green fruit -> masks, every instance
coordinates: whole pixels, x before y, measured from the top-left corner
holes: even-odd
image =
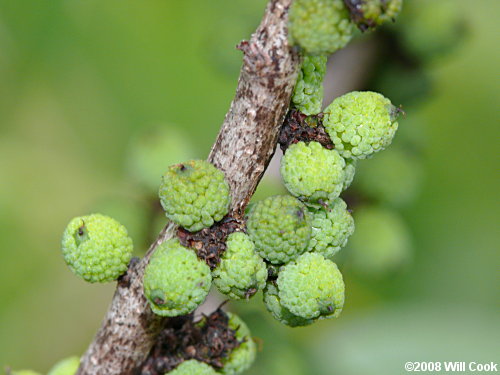
[[[248,216],[247,225],[248,234],[255,244],[258,253],[264,258],[274,264],[286,263],[295,258],[306,250],[311,234],[311,217],[306,207],[298,200],[291,196],[286,195],[269,197],[256,203],[251,209]]]
[[[40,373],[30,370],[15,370],[17,371],[13,371],[6,373],[9,375],[41,375]]]
[[[292,104],[301,112],[307,115],[315,115],[321,112],[323,97],[323,81],[326,71],[327,55],[321,55],[316,56],[310,55],[305,55],[292,96]]]
[[[411,236],[404,220],[395,212],[389,209],[373,207],[361,207],[355,211],[356,228],[356,232],[352,237],[349,243],[348,251],[349,259],[354,269],[359,273],[374,277],[382,276],[388,273],[396,271],[403,266],[410,260],[412,251]]]
[[[345,0],[346,3],[351,13],[351,18],[358,26],[360,30],[364,31],[370,28],[373,28],[389,21],[394,21],[399,12],[401,11],[403,0]]]
[[[308,251],[318,253],[324,256],[325,258],[330,259],[342,248],[346,245],[348,239],[354,231],[354,220],[348,210],[345,202],[341,198],[336,198],[327,209],[321,208],[317,210],[313,210],[312,229],[311,239],[309,243]]]
[[[144,293],[154,313],[163,316],[175,316],[187,314],[193,311],[205,300],[211,285],[210,269],[207,264],[198,258],[195,252],[181,245],[177,239],[171,239],[160,244],[151,258],[146,268],[143,280]]]
[[[220,292],[233,299],[237,299],[248,298],[252,296],[259,290],[263,289],[265,285],[267,277],[267,271],[265,263],[262,259],[255,251],[255,246],[248,236],[240,231],[229,235],[226,242],[227,247],[221,258],[220,263],[212,273],[214,283]]]
[[[342,276],[335,263],[325,259],[322,255],[315,253],[307,253],[302,255],[294,261],[282,267],[279,272],[277,281],[278,293],[281,304],[285,307],[293,314],[306,319],[316,319],[320,317],[338,317],[342,310],[344,303],[344,292],[345,288]]]
[[[62,253],[65,261],[73,272],[88,282],[108,282],[116,279],[125,272],[132,256],[133,244],[124,226],[110,217],[99,214],[94,214],[86,216],[78,217],[71,220],[64,232],[62,240]]]
[[[365,17],[374,20],[377,26],[389,21],[394,21],[396,17],[400,12],[403,4],[403,0],[364,0],[362,6],[363,12]]]
[[[251,366],[255,359],[256,355],[256,345],[251,336],[250,331],[245,323],[236,315],[228,312],[229,320],[229,328],[236,331],[236,338],[241,344],[232,351],[227,358],[223,359],[223,368],[219,372],[225,375],[234,375],[241,374]]]
[[[280,299],[278,290],[276,286],[273,282],[268,282],[264,291],[263,295],[264,303],[267,309],[273,316],[276,319],[280,322],[291,327],[306,326],[312,324],[314,321],[314,319],[305,319],[294,314],[290,312],[290,310],[283,306]]]
[[[192,232],[211,226],[214,222],[219,221],[228,213],[230,198],[229,187],[222,172],[206,161],[200,160],[195,160],[171,166],[163,176],[159,192],[159,196],[167,218],[179,225]]]
[[[349,14],[342,0],[295,0],[290,11],[289,22],[289,36],[292,44],[300,45],[306,53],[313,54],[329,54],[344,47],[350,40],[353,34],[353,25],[349,18]]]
[[[148,128],[134,138],[130,146],[127,163],[127,167],[132,177],[153,193],[157,192],[162,176],[167,166],[174,164],[177,160],[188,160],[196,155],[194,150],[187,136],[180,131],[177,127],[171,126],[162,126],[164,127]]]
[[[403,206],[411,202],[416,196],[418,192],[422,175],[422,168],[418,159],[401,149],[391,148],[365,164],[361,165],[356,183],[356,187],[368,196],[381,202],[396,206]]]
[[[431,59],[437,56],[448,53],[452,50],[463,40],[464,32],[464,23],[465,15],[460,12],[460,8],[454,0],[442,0],[438,1],[428,0],[410,1],[403,13],[397,31],[402,39],[402,45],[410,51],[415,56],[422,59]]]
[[[182,362],[173,370],[165,374],[166,375],[215,375],[219,374],[214,370],[214,368],[203,362],[198,361],[193,359]]]
[[[335,146],[336,150],[345,158],[364,159],[379,151],[385,149],[391,142],[398,127],[397,118],[399,111],[390,101],[382,95],[374,92],[362,92],[354,91],[337,98],[325,109],[323,123],[326,130]]]
[[[80,364],[80,358],[76,356],[72,356],[74,357],[69,357],[60,361],[53,366],[47,375],[74,375],[77,371]]]
[[[299,142],[290,146],[286,151],[281,161],[281,166],[280,171],[285,185],[291,194],[308,203],[315,204],[322,201],[325,202],[337,198],[343,189],[345,178],[345,161],[336,150],[329,150],[325,148],[318,142],[311,142],[307,144],[303,142]]]

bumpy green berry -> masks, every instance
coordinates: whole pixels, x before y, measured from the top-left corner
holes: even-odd
[[[293,314],[301,317],[305,319],[316,319],[320,317],[338,317],[342,310],[344,303],[344,284],[342,276],[335,263],[325,259],[322,255],[315,253],[307,253],[302,255],[294,261],[282,267],[279,272],[277,282],[278,292],[281,304],[288,309]]]
[[[210,226],[215,222],[221,220],[228,212],[230,201],[229,187],[222,172],[206,161],[200,160],[195,160],[171,166],[163,176],[159,192],[160,199],[166,215],[172,221],[190,231],[197,231]]]
[[[32,370],[17,370],[13,371],[11,371],[11,372],[7,374],[11,375],[41,375],[41,374]]]
[[[286,263],[295,258],[306,250],[311,234],[311,217],[307,209],[302,203],[292,196],[285,195],[269,197],[256,203],[251,209],[248,216],[247,225],[248,234],[254,243],[259,254],[264,258],[274,264]]]
[[[329,150],[325,148],[318,142],[311,142],[307,144],[303,142],[299,142],[290,146],[286,151],[281,161],[281,166],[280,170],[285,185],[291,194],[308,203],[316,203],[320,201],[327,201],[335,199],[342,192],[345,179],[345,161],[336,150]]]
[[[312,235],[309,244],[308,251],[318,253],[322,255],[327,259],[331,259],[341,248],[345,246],[349,237],[354,231],[354,220],[348,210],[345,202],[341,199],[337,198],[330,204],[328,208],[321,208],[313,211],[312,228]]]
[[[345,172],[345,177],[343,185],[343,190],[346,190],[351,184],[354,178],[356,172],[356,168],[357,164],[356,160],[348,159],[346,161],[346,165],[344,170]]]
[[[69,357],[60,361],[54,365],[47,375],[74,375],[78,369],[80,362],[80,358],[76,356],[72,356],[74,357]]]
[[[349,14],[342,0],[294,0],[289,19],[289,33],[292,43],[300,45],[307,53],[314,54],[330,54],[343,47],[350,41],[353,33],[353,25],[349,18]]]
[[[460,8],[454,0],[442,0],[438,1],[430,0],[420,0],[407,3],[408,5],[402,15],[401,21],[398,25],[398,33],[402,38],[402,44],[416,56],[423,59],[431,58],[448,53],[459,44],[464,34],[464,17],[460,12]]]
[[[291,327],[306,326],[311,324],[315,321],[312,319],[305,319],[294,314],[290,312],[290,310],[283,306],[280,300],[279,294],[278,290],[276,286],[273,282],[268,282],[264,290],[263,297],[264,303],[267,309],[273,316],[276,319],[282,323]]]
[[[194,157],[195,153],[187,135],[181,133],[179,129],[173,126],[164,126],[151,129],[150,127],[134,138],[130,146],[127,164],[128,169],[133,178],[140,183],[151,192],[157,192],[161,177],[168,166],[173,164],[179,160],[188,160]]]
[[[365,164],[361,165],[360,171],[356,182],[356,187],[361,190],[364,194],[377,200],[395,206],[402,206],[412,201],[415,197],[418,191],[422,174],[422,167],[417,159],[403,150],[391,147],[390,149]]]
[[[62,240],[62,253],[65,261],[73,272],[88,282],[108,282],[116,279],[125,272],[132,255],[133,247],[132,240],[128,235],[127,230],[118,222],[110,217],[99,214],[94,214],[86,216],[78,217],[71,220],[64,232]]]
[[[144,274],[143,282],[145,295],[154,313],[163,316],[176,316],[190,313],[205,300],[211,285],[211,275],[209,266],[199,259],[194,251],[182,246],[177,239],[171,239],[160,244],[151,258]]]
[[[248,298],[252,296],[259,290],[263,289],[265,285],[267,276],[267,271],[265,263],[255,250],[255,246],[248,236],[240,231],[229,235],[226,242],[226,249],[222,256],[219,264],[212,274],[214,283],[220,292],[234,299]]]
[[[390,144],[398,127],[397,118],[399,111],[390,101],[382,95],[374,92],[361,92],[355,91],[344,95],[334,100],[324,111],[325,115],[323,120],[323,124],[337,150],[344,158],[365,159],[374,153],[382,150]]]
[[[203,362],[192,359],[193,360],[188,360],[183,362],[179,365],[173,370],[168,372],[166,375],[215,375],[219,374],[214,370],[214,368]]]
[[[360,273],[370,276],[382,276],[387,273],[395,271],[407,262],[411,257],[411,236],[407,227],[403,219],[395,212],[389,209],[373,207],[360,207],[355,211],[356,231],[349,242],[348,255],[354,269]]]
[[[315,56],[311,55],[305,55],[298,77],[297,82],[292,97],[292,104],[301,112],[307,115],[314,115],[319,113],[322,109],[323,93],[323,81],[326,71],[327,55],[321,55]]]
[[[231,313],[226,313],[229,317],[229,328],[236,331],[236,338],[241,344],[231,352],[229,356],[223,360],[223,368],[219,372],[225,375],[234,375],[241,374],[251,366],[255,359],[256,355],[256,345],[251,336],[250,331],[245,323],[236,315]]]
[[[386,22],[394,20],[401,10],[403,1],[401,0],[344,0],[351,13],[351,18],[358,26],[360,30],[364,31],[370,28],[374,28]]]

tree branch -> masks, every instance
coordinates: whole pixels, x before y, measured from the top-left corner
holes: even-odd
[[[232,202],[230,215],[241,218],[248,202],[263,174],[275,150],[280,127],[287,111],[292,90],[296,80],[300,59],[298,53],[288,46],[287,31],[288,13],[292,0],[270,0],[261,23],[249,41],[242,42],[238,47],[245,53],[236,93],[208,159],[212,163],[224,172],[231,189]],[[107,375],[132,374],[139,369],[166,323],[166,319],[153,314],[143,294],[142,281],[143,274],[150,257],[160,243],[175,236],[176,226],[170,223],[151,246],[143,259],[131,263],[127,274],[120,278],[110,307],[99,331],[83,357],[77,374]]]

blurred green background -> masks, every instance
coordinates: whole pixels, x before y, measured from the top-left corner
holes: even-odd
[[[241,56],[234,46],[254,30],[263,12],[265,0],[172,1],[0,0],[0,367],[33,368],[44,372],[60,358],[83,352],[99,326],[113,292],[113,285],[90,285],[73,276],[60,257],[60,236],[70,218],[102,208],[131,227],[138,255],[146,249],[147,243],[164,222],[154,214],[156,205],[147,187],[138,183],[131,158],[134,140],[146,130],[167,127],[188,137],[193,157],[206,157],[235,91]],[[262,342],[262,351],[251,374],[400,374],[406,361],[499,361],[500,307],[498,172],[498,111],[500,54],[497,48],[499,2],[494,0],[471,1],[457,0],[453,2],[466,21],[466,35],[451,52],[421,65],[432,86],[418,103],[406,106],[407,117],[400,120],[400,148],[412,143],[419,146],[420,186],[411,202],[393,209],[406,222],[413,250],[398,270],[375,276],[358,271],[347,254],[339,259],[346,283],[346,307],[340,319],[320,322],[311,327],[294,329],[280,326],[264,310],[259,295],[250,302],[232,303]],[[412,80],[396,80],[402,91]],[[270,176],[268,191],[280,190],[274,186]],[[377,88],[365,85],[349,89]],[[362,43],[371,43],[370,35]]]

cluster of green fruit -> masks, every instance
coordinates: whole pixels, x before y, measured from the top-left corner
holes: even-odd
[[[356,25],[362,31],[374,28],[388,21],[394,20],[402,8],[402,0],[294,0],[290,14],[290,29],[289,38],[292,43],[299,46],[306,54],[319,55],[330,54],[344,47],[352,39]]]
[[[336,99],[322,111],[323,91],[322,85],[326,69],[327,55],[345,46],[352,36],[355,22],[361,28],[362,21],[373,27],[394,18],[401,8],[401,1],[361,1],[355,17],[349,1],[321,0],[299,0],[294,2],[290,15],[290,38],[293,43],[300,46],[303,54],[303,61],[292,97],[292,107],[307,116],[305,124],[312,127],[323,126],[331,141],[331,147],[327,147],[318,141],[312,140],[295,142],[288,146],[281,161],[281,173],[285,186],[293,196],[273,196],[256,203],[248,212],[247,229],[259,255],[265,259],[269,274],[264,292],[264,301],[267,308],[277,320],[290,326],[301,326],[310,324],[319,319],[340,316],[344,303],[344,285],[341,273],[333,260],[334,255],[343,247],[354,230],[354,222],[345,202],[339,196],[353,181],[357,161],[369,158],[390,144],[398,127],[397,118],[400,110],[382,95],[374,92],[352,92]]]
[[[336,99],[319,115],[322,94],[321,81],[325,70],[326,58],[305,55],[302,70],[291,104],[300,111],[307,110],[309,115],[319,117],[334,147],[330,149],[315,141],[293,143],[286,150],[281,162],[281,173],[285,186],[293,196],[271,197],[255,204],[248,214],[248,230],[260,254],[270,263],[274,265],[274,276],[269,279],[263,296],[267,309],[280,321],[291,326],[307,325],[320,318],[337,317],[341,312],[344,301],[344,286],[341,275],[332,257],[343,247],[354,230],[354,223],[346,204],[339,196],[352,182],[357,161],[368,158],[389,145],[398,127],[396,120],[398,110],[382,95],[371,92],[352,92]],[[319,126],[317,121],[310,121],[311,126]],[[305,86],[310,89],[297,91]]]
[[[282,172],[286,187],[294,196],[280,196],[270,197],[254,205],[248,213],[247,234],[242,231],[231,233],[227,238],[220,262],[213,270],[198,256],[195,250],[183,246],[177,238],[168,240],[159,245],[146,268],[143,281],[145,296],[155,314],[172,317],[191,313],[205,300],[213,281],[218,290],[233,299],[249,298],[259,290],[264,290],[264,300],[269,310],[281,321],[292,326],[309,324],[320,318],[339,316],[344,302],[344,284],[338,268],[330,259],[347,241],[354,228],[353,220],[345,204],[338,196],[350,183],[354,173],[346,173],[347,163],[343,157],[363,159],[389,144],[397,127],[394,116],[397,112],[387,99],[378,94],[356,92],[337,99],[325,111],[325,127],[340,151],[327,149],[316,142],[300,142],[289,147],[282,160]],[[199,159],[171,166],[163,176],[159,191],[160,200],[168,219],[191,232],[210,227],[228,214],[231,199],[229,187],[223,173],[208,162]],[[125,272],[132,255],[132,242],[125,228],[114,219],[100,214],[74,218],[64,232],[62,244],[64,258],[74,272],[89,282],[104,282],[116,279]],[[250,363],[240,365],[239,371],[246,369]]]
[[[235,298],[243,298],[250,288],[261,288],[259,283],[265,283],[267,271],[264,263],[254,251],[253,244],[243,232],[236,232],[229,235],[226,242],[226,250],[217,268],[212,271],[208,265],[198,257],[194,250],[181,245],[178,239],[167,240],[159,245],[150,259],[143,278],[144,294],[154,312],[159,315],[172,317],[191,313],[205,300],[213,280],[220,290]],[[230,201],[229,187],[222,172],[206,161],[195,160],[170,167],[164,175],[159,194],[167,217],[173,222],[192,232],[208,227],[221,220],[228,212]],[[62,249],[64,259],[73,272],[88,282],[106,282],[115,280],[125,273],[132,256],[133,244],[124,226],[114,219],[100,214],[93,214],[72,219],[63,234]],[[250,366],[255,356],[255,346],[244,323],[233,314],[229,322],[241,343],[224,362],[224,368],[216,373],[229,374],[238,374]],[[175,369],[174,374],[190,374],[197,365],[201,372],[206,364],[190,360]]]
[[[294,44],[300,45],[304,53],[302,67],[292,99],[292,107],[320,121],[312,121],[310,126],[323,126],[331,140],[333,147],[327,148],[317,141],[298,142],[289,146],[281,162],[281,172],[285,186],[292,195],[273,196],[256,203],[248,210],[246,227],[225,236],[218,264],[212,268],[199,255],[195,249],[184,246],[178,238],[167,240],[157,246],[146,267],[143,280],[144,294],[153,312],[162,316],[173,317],[192,313],[205,299],[213,283],[219,291],[232,299],[248,299],[262,289],[266,307],[279,321],[290,326],[304,326],[320,319],[340,316],[343,307],[345,288],[342,275],[331,258],[343,247],[354,230],[354,222],[345,202],[338,195],[352,183],[357,160],[368,158],[390,144],[398,126],[396,119],[399,111],[388,99],[375,92],[352,92],[334,100],[321,114],[322,83],[326,69],[326,55],[344,46],[351,38],[355,17],[341,0],[296,0],[290,15],[290,38]],[[168,219],[190,233],[212,227],[228,215],[231,201],[229,186],[223,173],[207,161],[191,160],[168,168],[163,176],[159,191],[160,202]],[[75,273],[90,282],[106,282],[116,279],[126,272],[133,250],[132,241],[123,225],[105,215],[93,214],[73,219],[64,232],[62,246],[64,259]],[[187,359],[170,374],[207,373],[238,374],[250,366],[255,356],[255,346],[244,323],[234,316],[239,322],[234,328],[242,342],[225,361],[223,368],[217,370],[202,362]],[[377,24],[394,17],[400,6],[382,7],[381,5],[362,9]]]

